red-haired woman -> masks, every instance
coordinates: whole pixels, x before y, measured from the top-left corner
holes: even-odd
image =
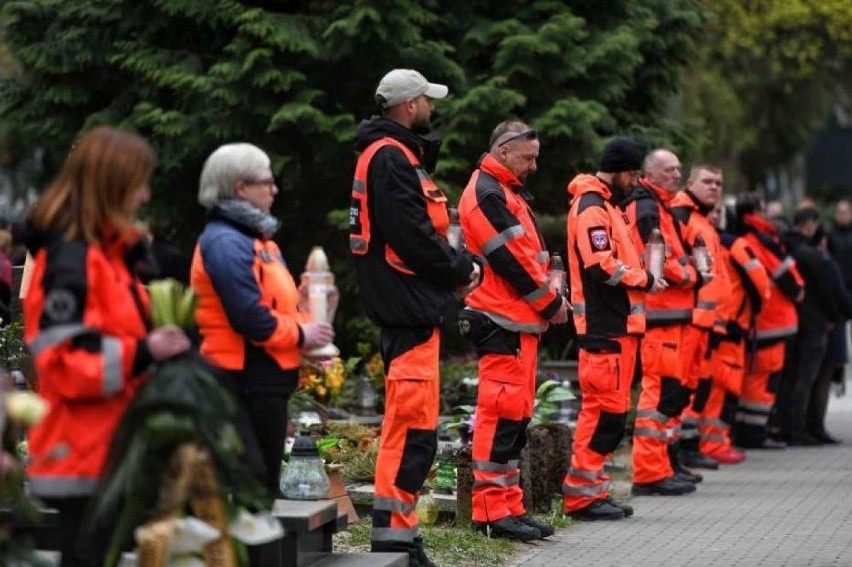
[[[30,463],[28,469],[33,493],[60,512],[62,566],[102,564],[102,557],[94,557],[77,546],[82,516],[101,475],[114,430],[153,361],[165,359],[186,350],[191,344],[181,329],[171,326],[151,331],[148,298],[133,269],[144,257],[144,240],[130,222],[139,207],[150,199],[149,181],[156,159],[148,143],[136,134],[109,127],[98,127],[84,134],[72,148],[58,176],[35,205],[28,217],[29,231],[27,245],[34,258],[33,274],[24,303],[25,338],[34,359],[40,394],[51,404],[47,417],[29,432]]]

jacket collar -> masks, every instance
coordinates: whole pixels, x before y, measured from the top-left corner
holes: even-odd
[[[688,189],[687,188],[684,192],[689,198],[699,212],[702,216],[706,216],[713,210],[714,206],[709,206],[701,202],[693,192]]]
[[[523,187],[523,183],[506,166],[501,163],[489,153],[485,153],[480,160],[478,166],[480,170],[495,178],[498,182],[518,193]]]
[[[774,224],[764,218],[752,213],[744,214],[742,220],[746,226],[754,230],[765,233],[772,236],[777,236],[777,230]]]
[[[668,206],[675,195],[670,193],[660,186],[652,182],[646,178],[643,177],[638,180],[638,183],[650,191],[659,201]]]

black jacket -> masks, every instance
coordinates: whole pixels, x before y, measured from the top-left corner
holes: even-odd
[[[378,151],[371,161],[367,175],[367,187],[371,234],[370,246],[367,255],[355,256],[361,296],[368,316],[379,327],[391,328],[440,325],[444,320],[455,316],[458,304],[453,295],[453,290],[468,283],[474,265],[470,253],[454,251],[436,231],[427,213],[426,203],[416,171],[398,148],[387,146]],[[428,170],[434,165],[438,145],[419,136],[396,122],[377,116],[360,124],[356,132],[355,149],[361,152],[374,141],[386,136],[392,137],[406,145]],[[406,275],[390,267],[384,258],[384,249],[387,242],[414,275]]]
[[[850,293],[852,293],[852,226],[836,226],[828,233],[829,250],[839,266],[841,267],[845,284]]]
[[[840,318],[839,309],[835,299],[835,294],[832,283],[833,276],[830,268],[819,250],[812,246],[804,235],[794,231],[783,234],[783,240],[793,258],[800,273],[805,283],[805,297],[803,301],[796,304],[798,319],[799,333],[817,333],[826,332],[828,323],[837,323]]]

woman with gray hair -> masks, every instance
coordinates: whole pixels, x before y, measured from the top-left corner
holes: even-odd
[[[263,480],[272,494],[278,495],[278,482],[287,424],[287,400],[297,386],[301,352],[326,345],[333,339],[333,330],[330,324],[306,322],[298,310],[299,297],[296,285],[275,242],[271,240],[281,223],[269,212],[278,190],[270,168],[270,158],[260,149],[246,142],[222,145],[207,158],[202,170],[198,199],[208,212],[208,220],[196,246],[191,269],[191,284],[198,294],[197,322],[202,339],[201,352],[222,374],[243,406],[249,423],[238,425],[249,452],[247,459],[258,469],[258,455],[263,461]]]

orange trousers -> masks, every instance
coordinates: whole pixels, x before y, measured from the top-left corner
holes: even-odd
[[[612,347],[591,352],[581,347],[579,351],[578,372],[582,398],[574,438],[572,455],[569,469],[563,481],[563,511],[567,513],[583,509],[594,502],[609,497],[610,478],[604,471],[604,462],[617,447],[623,436],[630,403],[630,393],[636,362],[639,341],[635,336],[612,339]]]
[[[434,460],[437,447],[437,427],[439,411],[439,361],[440,335],[438,329],[424,328],[406,329],[382,329],[381,351],[386,370],[385,384],[386,392],[385,411],[375,472],[375,495],[373,509],[371,538],[373,542],[412,542],[418,535],[418,521],[415,508],[420,491]]]
[[[683,360],[680,350],[683,343],[684,325],[670,325],[648,329],[642,342],[641,353],[642,374],[641,389],[637,409],[633,440],[633,481],[637,483],[655,482],[674,475],[667,451],[668,437],[667,430],[672,419],[679,417],[688,400],[687,392],[683,385]]]
[[[746,360],[745,374],[742,384],[739,408],[736,415],[736,442],[746,446],[760,443],[767,437],[767,426],[770,414],[775,402],[784,362],[785,350],[784,341],[757,349],[752,360]]]
[[[699,427],[700,443],[700,450],[706,454],[729,449],[732,445],[730,430],[735,416],[737,400],[742,388],[744,356],[744,341],[736,341],[722,340],[711,356],[711,365],[712,385]]]
[[[525,514],[520,478],[519,460],[521,451],[526,444],[526,430],[532,416],[536,386],[538,335],[520,333],[520,349],[514,354],[482,354],[479,361],[479,384],[472,445],[474,484],[472,490],[472,519],[477,522],[493,522],[509,515],[517,516]]]
[[[710,374],[710,363],[708,356],[709,331],[689,324],[684,331],[681,351],[683,356],[683,384],[691,396],[686,407],[680,415],[680,439],[684,448],[698,450],[699,436],[699,426],[708,398],[711,386]]]

